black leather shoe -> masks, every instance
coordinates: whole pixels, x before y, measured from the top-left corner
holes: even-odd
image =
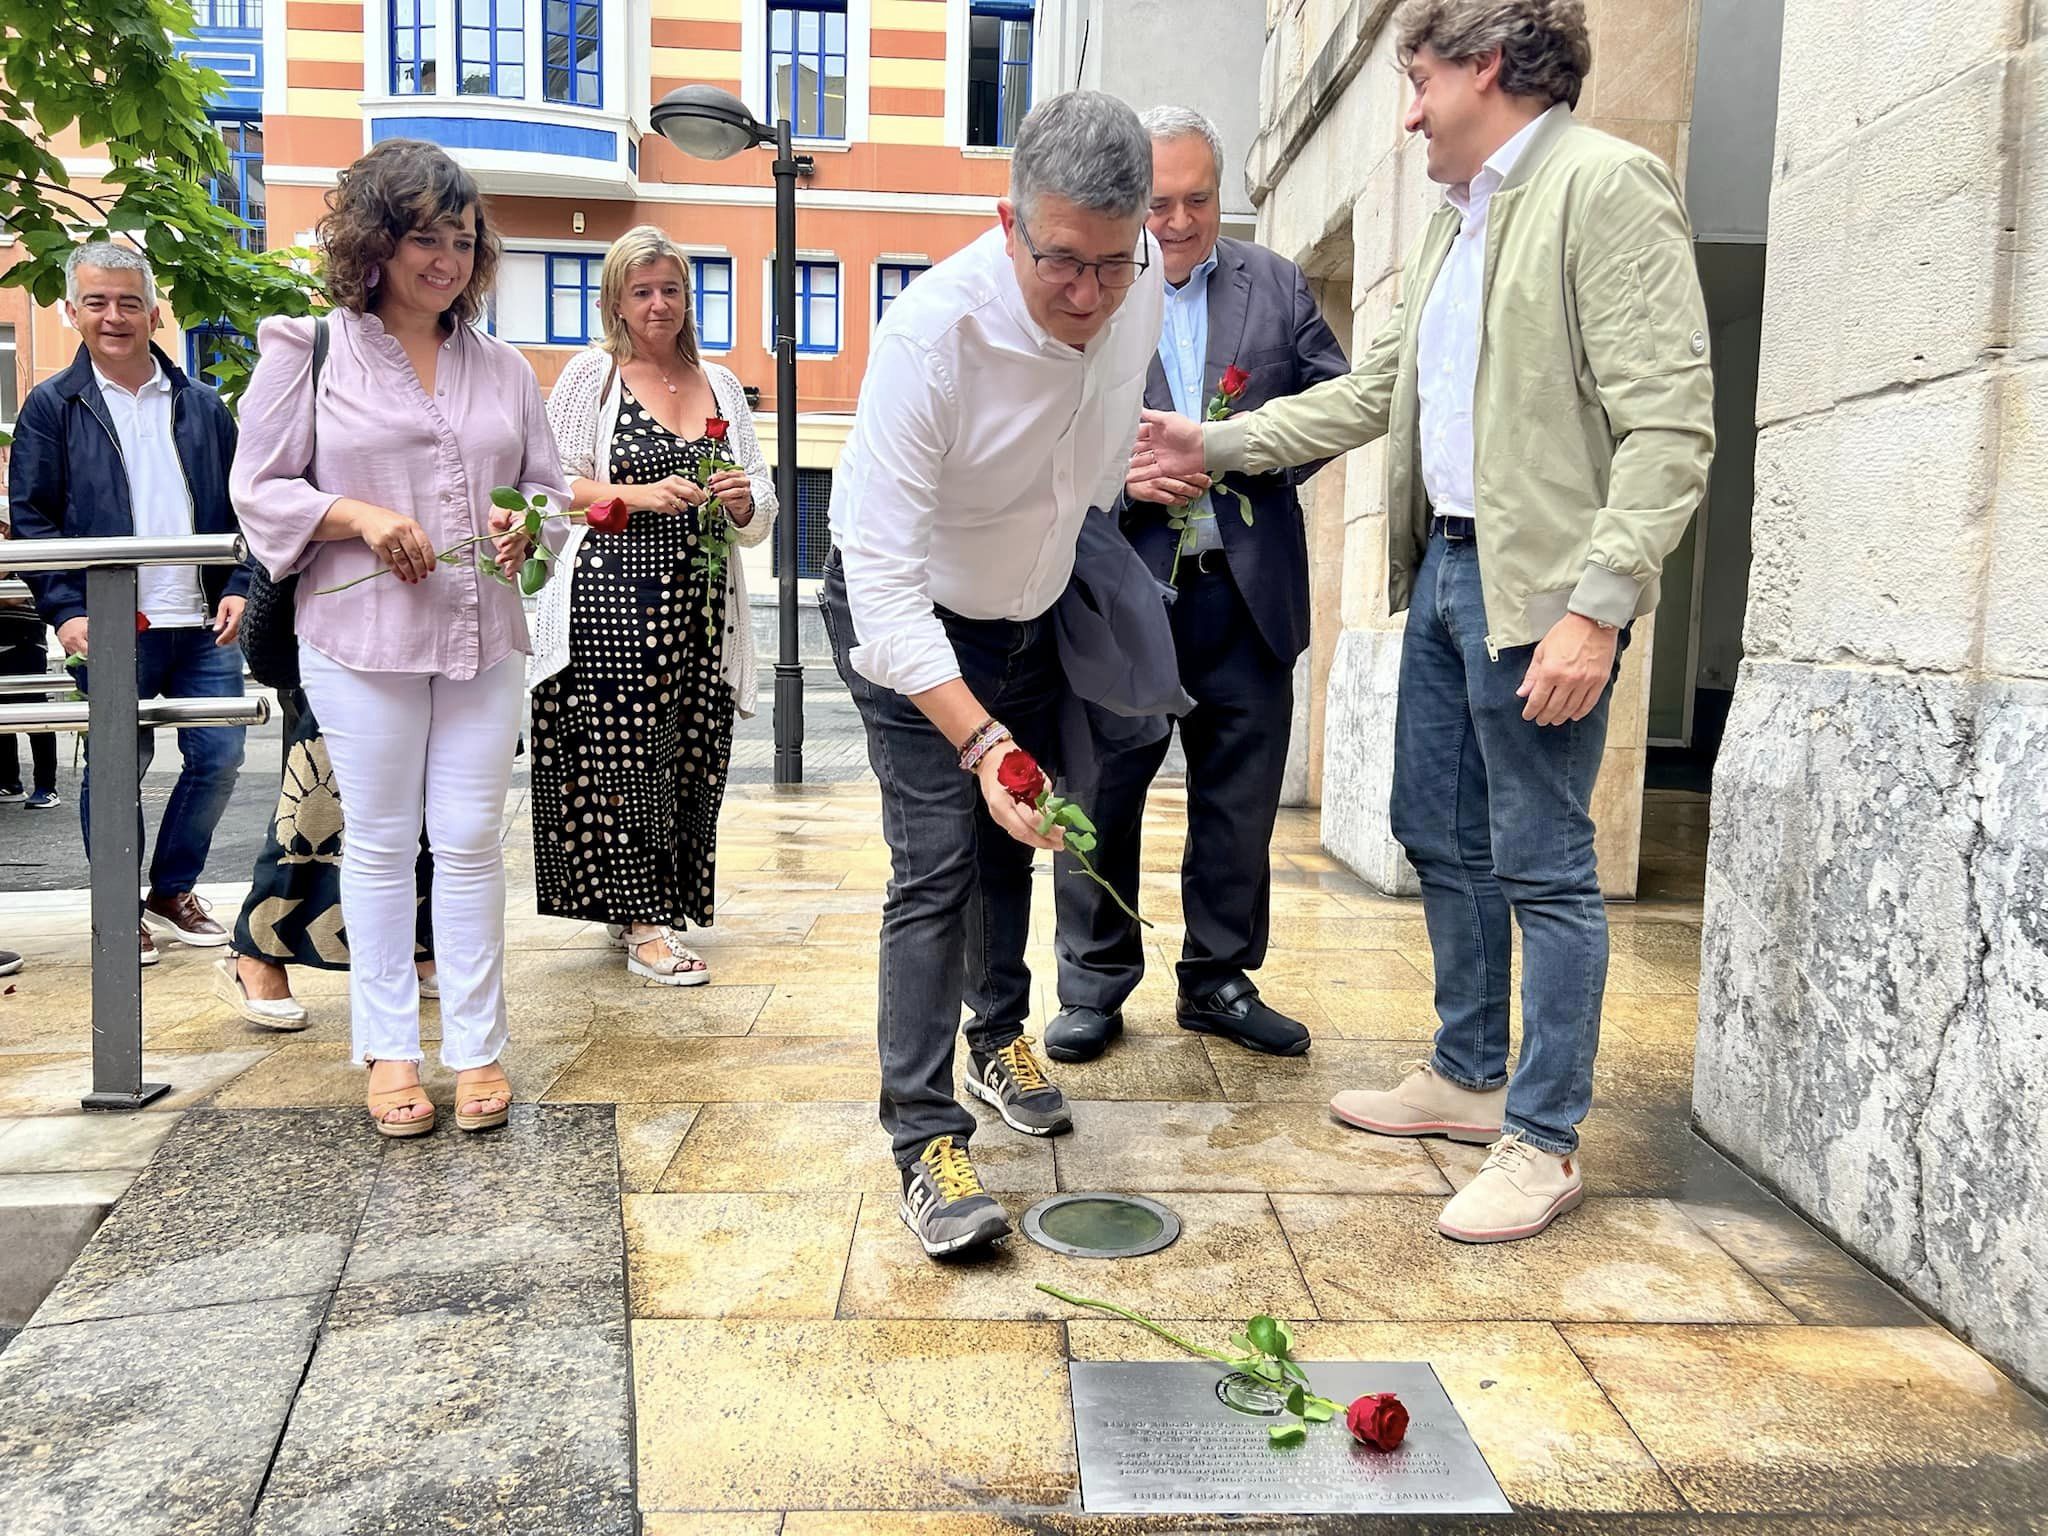
[[[1047,1057],[1064,1062],[1079,1062],[1091,1060],[1100,1055],[1123,1031],[1123,1020],[1120,1011],[1108,1012],[1097,1009],[1077,1006],[1063,1009],[1045,1025],[1042,1042]]]
[[[1312,1041],[1307,1027],[1263,1003],[1251,981],[1238,977],[1199,1000],[1182,994],[1177,1001],[1177,1021],[1183,1029],[1227,1038],[1252,1051],[1283,1056],[1306,1054]]]

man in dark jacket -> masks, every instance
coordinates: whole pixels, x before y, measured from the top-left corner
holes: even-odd
[[[14,532],[23,539],[233,532],[237,528],[227,488],[237,429],[215,391],[189,379],[149,339],[161,322],[153,274],[142,255],[125,246],[95,241],[74,251],[67,263],[67,316],[84,341],[72,366],[30,391],[15,425],[8,481]],[[243,692],[239,634],[248,567],[144,567],[138,574],[138,691],[140,698],[238,696]],[[229,938],[193,894],[244,755],[242,728],[180,728],[181,771],[165,809],[151,866],[140,937],[143,964],[156,960],[151,929],[194,945],[217,946]],[[41,613],[69,657],[89,654],[84,572],[28,574]],[[90,824],[90,770],[81,794],[81,821]],[[153,753],[153,733],[144,732],[139,747],[145,770]],[[95,615],[96,623],[128,622],[128,616]],[[76,672],[81,689],[90,686],[86,668]]]
[[[1307,1028],[1264,1003],[1250,975],[1264,962],[1269,926],[1270,848],[1288,750],[1295,664],[1311,637],[1307,547],[1296,487],[1320,466],[1187,484],[1134,473],[1127,486],[1121,526],[1148,567],[1177,588],[1171,614],[1183,684],[1196,703],[1179,724],[1188,764],[1188,827],[1182,880],[1186,935],[1178,968],[1180,1026],[1274,1054],[1299,1054],[1310,1046]],[[1213,124],[1187,108],[1155,108],[1143,116],[1155,150],[1150,229],[1163,250],[1168,288],[1163,334],[1150,370],[1144,403],[1200,418],[1233,368],[1245,376],[1229,410],[1246,410],[1346,373],[1348,364],[1297,266],[1255,245],[1220,237],[1221,144]],[[1045,1048],[1057,1060],[1086,1060],[1121,1031],[1121,1007],[1143,974],[1141,934],[1064,853],[1056,861],[1057,958],[1061,1012],[1045,1027]],[[1116,750],[1101,742],[1095,772],[1071,788],[1101,830],[1097,867],[1134,906],[1146,793],[1168,750],[1164,736],[1140,748]]]

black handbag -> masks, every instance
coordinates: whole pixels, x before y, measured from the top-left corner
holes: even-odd
[[[301,687],[296,623],[295,597],[298,580],[296,573],[275,581],[258,561],[247,592],[239,639],[249,671],[258,683],[282,692]],[[312,356],[313,414],[313,447],[317,447],[317,391],[329,343],[328,320],[324,317],[316,319]],[[308,468],[313,457],[309,448]]]

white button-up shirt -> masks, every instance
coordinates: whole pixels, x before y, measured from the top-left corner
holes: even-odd
[[[829,514],[833,539],[841,554],[855,634],[850,661],[865,678],[903,694],[921,693],[961,675],[935,604],[968,618],[1026,620],[1045,614],[1069,584],[1080,526],[1090,506],[1111,506],[1123,483],[1136,434],[1146,376],[1162,331],[1163,261],[1147,234],[1150,266],[1085,350],[1055,340],[1030,317],[999,227],[923,275],[893,302],[877,329],[853,424],[836,472]]]
[[[173,435],[172,387],[160,364],[154,366],[151,379],[133,394],[107,376],[94,365],[93,372],[116,433],[129,488],[135,536],[192,536],[195,526],[192,498]],[[140,567],[137,572],[138,611],[147,617],[152,628],[202,626],[210,622],[197,566]]]
[[[1462,224],[1426,301],[1419,332],[1417,362],[1422,468],[1426,494],[1435,515],[1469,517],[1475,514],[1473,404],[1481,339],[1489,204],[1512,170],[1544,117],[1538,117],[1494,152],[1472,182],[1447,188],[1446,200],[1462,214]]]

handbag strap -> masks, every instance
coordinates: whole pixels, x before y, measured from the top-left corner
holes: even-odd
[[[308,469],[317,450],[318,397],[319,382],[329,348],[330,334],[328,317],[321,316],[316,318],[313,337],[311,367],[312,397],[312,425],[308,459]]]

